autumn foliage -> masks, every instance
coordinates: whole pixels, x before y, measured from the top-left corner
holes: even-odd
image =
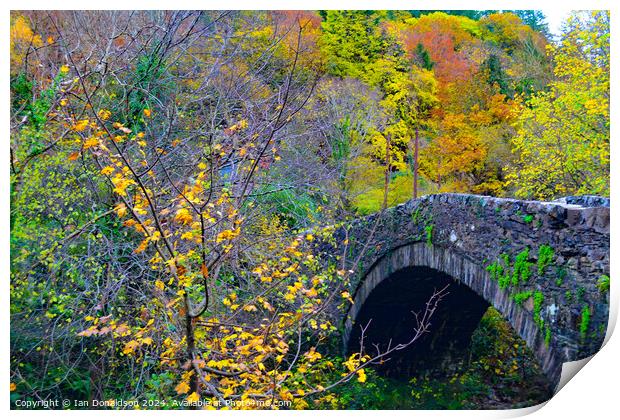
[[[363,350],[343,358],[338,352],[340,320],[335,314],[353,301],[346,287],[353,273],[326,263],[314,244],[332,241],[335,225],[430,192],[461,192],[550,200],[566,194],[609,194],[609,15],[606,11],[575,14],[557,43],[513,13],[491,13],[475,18],[441,12],[329,11],[219,12],[149,11],[17,12],[11,13],[11,396],[97,400],[142,398],[168,400],[164,408],[207,402],[207,408],[340,408],[335,392],[344,382],[366,383],[370,367],[381,357]]]

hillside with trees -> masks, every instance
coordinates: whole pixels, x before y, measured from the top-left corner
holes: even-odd
[[[322,264],[312,243],[331,240],[334,226],[428,194],[452,192],[548,201],[570,195],[610,195],[609,11],[574,12],[554,40],[539,11],[27,11],[10,13],[11,399],[131,400],[166,401],[150,408],[182,408],[202,400],[225,406],[229,400],[253,402],[251,407],[330,408],[390,408],[403,396],[417,395],[410,408],[458,408],[485,402],[493,386],[508,406],[519,403],[510,390],[526,388],[536,375],[524,346],[496,313],[488,313],[472,344],[473,363],[455,374],[461,389],[432,377],[395,385],[373,372],[370,355],[359,352],[342,359],[336,346],[340,327],[328,308],[348,304],[352,297],[341,287],[352,273]]]

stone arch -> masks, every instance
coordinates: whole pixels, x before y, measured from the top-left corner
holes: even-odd
[[[349,307],[344,324],[344,345],[347,346],[350,339],[354,323],[368,297],[379,284],[401,270],[412,267],[428,267],[449,276],[458,283],[466,286],[473,291],[501,313],[515,331],[526,343],[533,353],[548,380],[555,387],[560,380],[563,358],[561,353],[552,344],[546,345],[543,334],[535,323],[532,314],[516,303],[511,297],[509,291],[500,288],[497,283],[491,279],[488,272],[479,264],[450,249],[420,242],[415,242],[393,249],[375,262],[362,278],[354,294],[354,303]]]

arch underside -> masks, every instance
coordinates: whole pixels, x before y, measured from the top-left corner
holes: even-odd
[[[515,303],[506,290],[502,290],[481,266],[448,249],[417,242],[394,249],[375,263],[359,285],[345,321],[344,343],[348,351],[359,351],[359,327],[374,318],[369,325],[384,325],[380,328],[368,328],[366,343],[380,342],[391,334],[403,336],[409,332],[398,325],[411,325],[416,322],[411,310],[420,310],[420,302],[428,298],[435,288],[448,284],[448,294],[433,317],[433,324],[443,329],[442,337],[427,338],[416,343],[402,355],[394,359],[394,363],[385,369],[400,369],[404,359],[415,360],[416,352],[425,352],[425,361],[439,365],[452,363],[450,359],[442,361],[428,359],[429,355],[458,355],[458,350],[465,348],[472,333],[488,305],[495,307],[531,349],[545,375],[554,387],[559,381],[563,358],[554,348],[548,347],[531,314]],[[393,306],[389,302],[389,296],[381,296],[387,288],[377,286],[387,281],[395,285]],[[367,301],[371,306],[364,309]],[[420,367],[412,366],[415,371]],[[393,343],[399,343],[396,338]]]
[[[430,322],[429,332],[421,336],[413,345],[389,355],[376,366],[376,370],[384,376],[406,379],[424,373],[440,372],[447,375],[463,361],[467,353],[473,333],[489,306],[487,302],[466,286],[455,282],[451,277],[432,268],[416,266],[399,270],[380,283],[366,300],[356,318],[356,327],[351,330],[348,346],[348,353],[360,352],[360,345],[364,345],[363,353],[375,355],[379,350],[383,352],[388,343],[394,345],[409,342],[415,334],[414,329],[417,325],[417,317],[421,317],[429,297],[438,290],[445,290],[444,295],[435,309]],[[373,344],[381,343],[380,349],[376,349]],[[362,341],[362,331],[360,327],[365,327]]]

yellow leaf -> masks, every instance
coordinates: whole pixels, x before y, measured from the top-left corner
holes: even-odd
[[[111,166],[107,166],[103,168],[102,168],[100,172],[104,175],[109,175],[113,173],[115,169]]]
[[[16,389],[16,384],[12,382],[10,384],[10,391],[15,391]]]
[[[127,212],[127,208],[125,204],[123,203],[119,203],[114,209],[114,210],[120,218],[125,216]]]
[[[54,38],[52,36],[48,36],[47,41],[48,44],[53,44],[54,42]]]
[[[95,147],[99,145],[99,139],[94,137],[91,137],[85,141],[83,147],[85,148],[83,149],[88,149],[92,147]]]
[[[143,112],[146,117],[150,117],[151,115],[151,110],[149,109],[144,109]]]
[[[357,381],[358,379],[358,382],[362,383],[366,382],[367,377],[364,371],[364,369],[359,369],[361,370],[357,371],[358,376]]]
[[[309,351],[305,353],[305,357],[311,362],[313,362],[319,359],[321,359],[322,355],[318,352],[316,352],[314,347],[312,347]]]
[[[91,327],[77,334],[77,336],[88,337],[89,337],[98,332],[97,328],[95,326],[91,326]]]
[[[139,347],[139,343],[135,340],[132,340],[125,344],[123,351],[124,354],[128,355],[133,354],[136,348]]]
[[[193,220],[193,218],[188,209],[184,208],[180,208],[177,212],[174,219],[181,223],[186,225],[191,223]]]
[[[200,399],[199,395],[195,392],[191,393],[186,399],[189,403],[192,403],[197,401]]]
[[[106,120],[111,116],[111,112],[109,110],[105,109],[101,109],[98,113],[98,115],[100,119],[105,121]]]
[[[134,253],[138,254],[143,252],[145,251],[148,244],[148,239],[144,239],[140,244],[134,251]]]
[[[135,184],[136,183],[132,180],[127,179],[122,177],[122,175],[118,174],[113,178],[111,180],[112,184],[113,182],[114,187],[113,191],[119,194],[120,195],[126,195],[126,188],[130,185]]]
[[[182,394],[187,393],[190,389],[189,385],[185,382],[180,382],[175,388],[175,392],[176,390],[177,394]]]
[[[88,127],[89,121],[88,119],[84,119],[76,122],[77,123],[73,126],[73,130],[77,132],[79,132],[83,131]]]
[[[216,243],[219,243],[225,240],[231,240],[238,236],[240,233],[240,228],[238,228],[234,230],[225,230],[218,234],[216,239]]]
[[[155,284],[156,288],[160,290],[164,290],[165,286],[165,284],[160,280],[156,280]]]
[[[61,65],[60,72],[64,74],[68,73],[70,69],[69,68],[67,65],[63,65],[62,67]]]
[[[352,304],[354,303],[353,299],[351,297],[350,293],[347,291],[343,291],[341,294],[342,298],[346,299],[347,300]]]

